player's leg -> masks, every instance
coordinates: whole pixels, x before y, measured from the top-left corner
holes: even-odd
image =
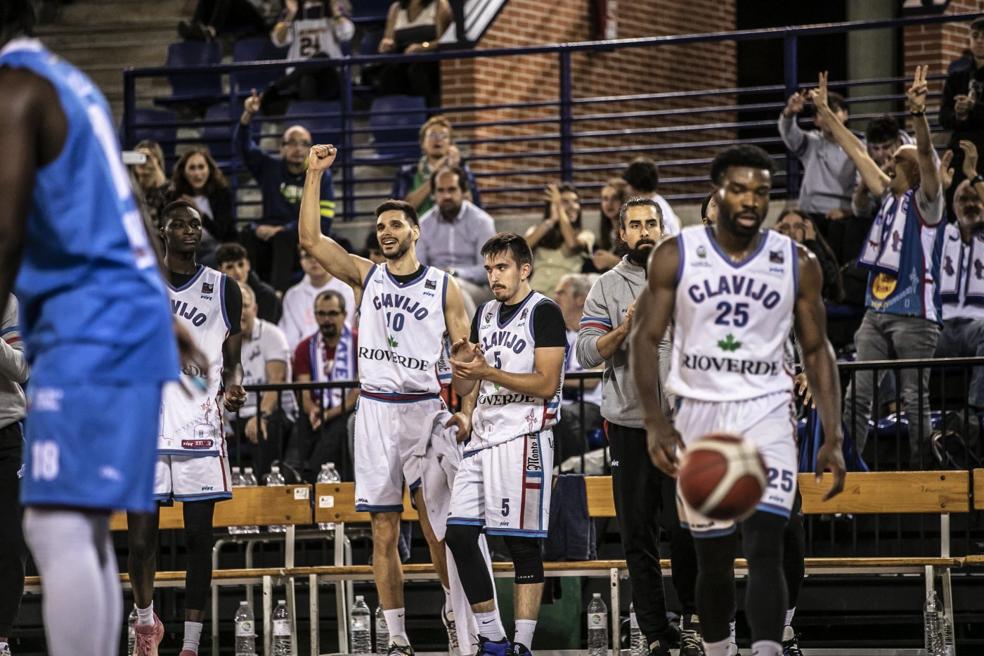
[[[787,584],[788,597],[782,639],[782,645],[785,652],[790,653],[793,648],[798,649],[798,640],[792,625],[800,590],[805,577],[805,532],[801,508],[802,500],[797,490],[796,502],[784,533],[783,568]]]
[[[681,525],[676,497],[676,480],[658,471],[661,486],[662,526],[670,536],[670,556],[672,564],[672,581],[682,608],[680,656],[701,656],[703,651],[699,617],[696,606],[697,557],[693,537],[688,529]]]
[[[214,542],[213,523],[215,500],[205,500],[183,503],[184,528],[187,556],[184,635],[181,656],[197,656],[202,632],[206,606],[211,583],[212,571],[212,549]]]
[[[427,543],[433,564],[446,594],[449,588],[449,583],[445,553],[445,543],[436,535],[427,512],[427,501],[425,500],[422,487],[417,487],[414,491],[414,504],[418,512],[418,516],[421,529]]]
[[[22,436],[18,423],[0,429],[0,654],[6,653],[8,639],[18,612],[23,591],[26,550],[23,543],[21,506],[19,502],[19,481],[18,472],[22,464]]]
[[[521,645],[528,651],[531,647],[541,605],[544,582],[544,574],[542,554],[542,539],[525,537],[507,536],[504,539],[515,568],[514,590],[516,627],[514,643]]]
[[[120,605],[120,590],[115,567],[116,563],[109,532],[109,513],[30,507],[24,512],[24,534],[42,580],[42,606],[48,654],[52,656],[104,656],[118,652]],[[111,580],[105,574],[111,571]]]
[[[749,572],[746,585],[745,610],[751,634],[753,652],[762,656],[781,656],[781,640],[788,597],[783,569],[783,535],[787,521],[786,517],[769,512],[757,511],[742,523],[742,535],[743,549],[748,562]]]
[[[405,611],[402,569],[397,549],[397,544],[399,529],[399,512],[375,512],[370,514],[373,544],[373,574],[381,606],[383,610],[392,644],[408,646],[409,642],[405,627]]]
[[[153,597],[159,539],[159,510],[149,513],[127,512],[128,540],[128,569],[137,616],[135,630],[137,643],[136,652],[137,656],[156,655],[158,645],[163,638],[165,628],[154,612]]]
[[[696,583],[696,603],[700,619],[705,652],[709,656],[728,656],[731,643],[731,624],[736,611],[736,599],[734,575],[734,560],[737,548],[737,533],[732,529],[729,533],[725,528],[725,533],[705,535],[694,532],[694,541],[698,564],[698,573]]]

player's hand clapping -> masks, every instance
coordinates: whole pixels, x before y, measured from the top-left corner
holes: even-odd
[[[337,148],[330,144],[328,145],[315,145],[311,147],[307,161],[308,165],[308,170],[317,172],[326,170],[331,167],[337,155]]]
[[[461,338],[451,346],[451,356],[452,362],[456,361],[464,363],[470,362],[476,357],[482,354],[482,349],[478,344],[472,343],[467,338]]]
[[[480,380],[485,379],[492,368],[486,359],[484,353],[475,345],[471,345],[470,353],[473,356],[466,361],[457,359],[453,355],[450,361],[451,363],[453,375],[466,380]]]

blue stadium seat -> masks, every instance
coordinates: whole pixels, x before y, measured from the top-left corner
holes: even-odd
[[[286,58],[288,47],[279,48],[273,45],[269,38],[262,36],[239,39],[233,46],[233,61],[238,63],[263,61],[282,60]],[[244,71],[232,74],[231,80],[235,91],[239,96],[248,96],[253,88],[260,92],[273,82],[285,76],[285,67],[281,66],[274,68],[252,71]]]
[[[311,132],[314,143],[321,143],[340,144],[342,135],[341,104],[336,101],[307,101],[295,100],[290,103],[284,117],[284,125],[299,124],[305,127]]]
[[[376,98],[372,103],[369,122],[373,137],[373,142],[377,159],[393,160],[418,158],[420,154],[418,131],[427,118],[426,103],[424,97],[394,95]]]
[[[209,107],[205,115],[205,121],[226,121],[222,124],[204,126],[201,142],[208,147],[213,157],[221,168],[225,169],[230,166],[232,158],[232,147],[231,142],[234,120],[238,120],[241,112],[232,110],[227,102]]]
[[[171,74],[167,75],[172,88],[172,96],[153,99],[156,104],[166,106],[180,105],[211,104],[219,101],[223,95],[221,75],[216,73],[203,73],[199,74]],[[216,42],[183,41],[170,44],[167,50],[165,66],[173,68],[195,66],[206,66],[220,63],[222,57],[220,44]]]
[[[166,159],[173,158],[175,151],[177,132],[175,121],[175,115],[171,112],[166,110],[143,108],[136,108],[134,112],[134,122],[133,137],[128,147],[132,147],[142,140],[152,140],[158,142],[161,146]],[[141,124],[158,123],[164,125],[141,127]]]

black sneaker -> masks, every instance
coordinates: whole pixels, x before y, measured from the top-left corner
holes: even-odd
[[[669,646],[662,640],[657,640],[649,645],[649,650],[648,652],[649,656],[671,656]]]
[[[531,652],[526,646],[521,643],[514,642],[511,646],[510,653],[514,656],[532,656]]]
[[[783,656],[804,656],[798,644],[798,639],[799,635],[795,633],[792,628],[792,627],[788,626],[784,628],[782,644]]]
[[[681,618],[680,645],[679,656],[705,656],[701,634],[699,618],[695,613],[690,615],[685,615]]]
[[[414,656],[415,654],[413,648],[409,644],[405,645],[401,645],[391,642],[387,652],[387,656]]]

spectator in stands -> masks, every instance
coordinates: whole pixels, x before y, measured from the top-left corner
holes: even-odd
[[[265,321],[276,324],[280,321],[282,310],[281,302],[274,289],[269,285],[261,280],[252,267],[246,250],[241,244],[231,242],[220,245],[216,251],[216,259],[218,269],[241,284],[248,285],[253,293],[257,304],[257,316]]]
[[[384,35],[379,45],[379,53],[412,54],[437,50],[439,40],[453,20],[453,14],[448,0],[396,0],[391,4],[387,18]],[[425,96],[428,106],[439,106],[440,86],[440,62],[415,62],[411,63],[385,64],[379,71],[376,79],[379,91],[384,94]]]
[[[416,245],[417,257],[422,264],[439,267],[455,276],[462,291],[468,317],[473,316],[476,305],[492,298],[484,267],[485,259],[481,253],[482,246],[496,233],[494,218],[465,198],[467,192],[465,172],[460,168],[447,166],[434,172],[429,186],[434,189],[434,199],[437,204],[419,218],[420,236]]]
[[[867,187],[883,199],[859,259],[859,265],[869,270],[866,312],[855,339],[858,361],[931,358],[935,352],[941,321],[937,298],[939,279],[938,250],[942,243],[944,198],[925,112],[927,89],[924,66],[917,66],[914,81],[907,91],[907,104],[916,132],[916,146],[904,145],[894,153],[894,175],[887,176],[869,155],[865,146],[835,115],[835,111],[827,102],[826,73],[821,73],[818,88],[811,93],[820,118],[830,129],[834,140],[854,162]],[[924,453],[931,433],[929,403],[929,368],[921,370],[903,369],[900,374],[901,395],[909,422],[909,465],[914,468],[925,464]],[[850,426],[860,454],[866,442],[875,384],[873,372],[859,371],[847,390],[843,421]]]
[[[286,0],[284,13],[270,33],[271,42],[278,47],[289,46],[287,61],[299,61],[320,58],[326,60],[325,66],[294,68],[288,68],[285,77],[273,83],[263,95],[262,108],[267,114],[279,114],[285,112],[287,101],[292,99],[307,100],[329,100],[339,97],[340,80],[336,65],[327,60],[336,60],[343,58],[343,50],[351,40],[355,31],[352,21],[344,15],[340,6],[335,0],[304,0],[302,7],[297,0]]]
[[[370,231],[366,237],[364,249],[364,256],[375,264],[380,264],[385,263],[386,259],[379,244],[377,236],[374,231]]]
[[[848,116],[848,109],[843,97],[833,92],[828,93],[828,102],[832,112],[828,118],[817,111],[814,121],[817,130],[804,131],[798,126],[797,117],[804,109],[808,99],[807,92],[801,91],[790,96],[778,120],[778,129],[781,137],[788,150],[799,159],[803,167],[803,177],[797,206],[810,217],[819,231],[826,236],[829,222],[844,219],[851,215],[851,201],[858,169],[845,151],[833,138],[833,123],[844,125]]]
[[[654,160],[640,156],[631,162],[621,175],[627,185],[626,198],[644,197],[653,199],[660,207],[665,228],[664,235],[673,236],[679,233],[682,223],[669,204],[657,191],[659,182],[658,167]]]
[[[262,196],[262,216],[253,224],[243,229],[242,238],[258,274],[281,292],[288,288],[297,265],[297,222],[305,175],[307,153],[311,145],[311,133],[302,126],[294,125],[284,130],[279,157],[262,151],[251,138],[249,125],[260,104],[260,96],[254,92],[244,103],[244,111],[234,130],[234,144],[237,152],[259,185]],[[330,171],[326,171],[322,179],[320,207],[323,233],[329,234],[335,211],[334,195]]]
[[[266,20],[254,3],[249,0],[198,0],[191,20],[178,22],[178,33],[184,40],[211,40],[227,34],[234,34],[239,37],[266,34],[268,27]]]
[[[233,241],[237,236],[232,212],[233,196],[231,189],[224,175],[205,146],[196,146],[184,153],[175,166],[172,177],[173,192],[171,200],[184,200],[199,209],[203,223],[203,237],[197,256],[198,261],[208,266],[216,266],[215,252],[221,242]]]
[[[600,377],[583,380],[565,380],[560,418],[554,429],[557,453],[556,463],[560,464],[565,458],[580,455],[586,451],[590,434],[601,425],[602,387]],[[592,274],[566,274],[559,280],[553,296],[563,315],[567,333],[567,351],[564,370],[568,373],[576,373],[585,371],[576,358],[576,343],[585,301],[592,285],[599,276]],[[582,383],[584,392],[582,405],[581,400]],[[581,410],[583,404],[583,423]]]
[[[316,330],[304,338],[294,350],[294,381],[299,383],[318,382],[357,381],[357,339],[346,319],[349,314],[346,298],[335,289],[319,292],[311,306],[316,320]],[[359,395],[358,385],[348,389],[335,388],[300,392],[303,412],[297,428],[301,469],[306,481],[314,482],[323,462],[334,462],[344,480],[352,480],[351,457],[346,455],[348,417],[353,411]]]
[[[150,140],[143,140],[136,145],[134,150],[146,157],[146,162],[134,166],[134,173],[144,197],[149,215],[154,224],[158,224],[161,210],[169,203],[173,192],[172,182],[166,177],[163,150],[157,142]]]
[[[959,148],[959,141],[968,140],[974,143],[978,150],[984,149],[984,17],[980,17],[971,22],[969,30],[969,46],[964,55],[949,66],[943,90],[939,114],[939,120],[942,127],[951,131],[949,147],[954,150],[956,158],[954,164],[957,174],[953,183],[958,184],[963,179],[962,152]]]
[[[600,197],[600,219],[599,232],[592,255],[590,265],[586,265],[586,272],[602,273],[614,267],[621,259],[621,251],[618,236],[618,217],[620,209],[627,196],[627,184],[620,178],[610,178],[602,189]]]
[[[247,451],[257,476],[261,477],[268,472],[271,464],[282,458],[285,442],[291,431],[297,412],[296,400],[291,393],[279,394],[275,391],[261,392],[258,401],[256,392],[249,392],[245,403],[236,416],[232,417],[236,435],[245,437],[246,443],[240,441],[239,446]],[[290,351],[283,333],[276,325],[258,318],[255,297],[248,285],[240,283],[243,301],[241,325],[242,333],[243,385],[260,385],[284,383],[290,380]]]
[[[279,324],[285,335],[292,352],[303,339],[316,331],[319,325],[314,314],[314,301],[319,294],[328,290],[334,290],[342,295],[345,300],[343,305],[349,312],[345,319],[346,325],[352,326],[354,322],[354,315],[357,304],[352,288],[327,272],[318,261],[303,250],[299,249],[301,266],[305,274],[302,280],[287,291],[283,298],[283,315]]]
[[[459,168],[464,172],[469,199],[475,206],[481,206],[479,192],[473,173],[462,160],[459,149],[454,145],[452,124],[444,116],[434,116],[422,125],[419,132],[422,155],[417,163],[402,166],[397,174],[391,194],[392,198],[401,199],[415,207],[419,216],[423,216],[434,204],[432,177],[434,172],[444,167]]]
[[[781,212],[776,221],[774,229],[808,248],[817,258],[820,264],[823,275],[823,287],[821,293],[824,301],[838,303],[842,299],[843,293],[839,265],[831,249],[822,236],[818,234],[812,221],[807,215],[796,208],[786,208]]]
[[[582,228],[582,217],[579,194],[573,184],[566,183],[550,184],[546,187],[544,217],[541,223],[528,229],[524,236],[534,255],[534,275],[530,281],[533,289],[547,295],[552,295],[561,277],[569,273],[580,273],[594,243],[594,234]]]
[[[941,259],[940,284],[943,324],[936,350],[936,357],[953,357],[984,356],[984,178],[977,173],[978,151],[973,142],[966,140],[959,143],[963,155],[964,179],[956,187],[953,206],[957,221],[946,226]],[[974,413],[984,412],[984,367],[974,367],[968,392],[968,401]]]

